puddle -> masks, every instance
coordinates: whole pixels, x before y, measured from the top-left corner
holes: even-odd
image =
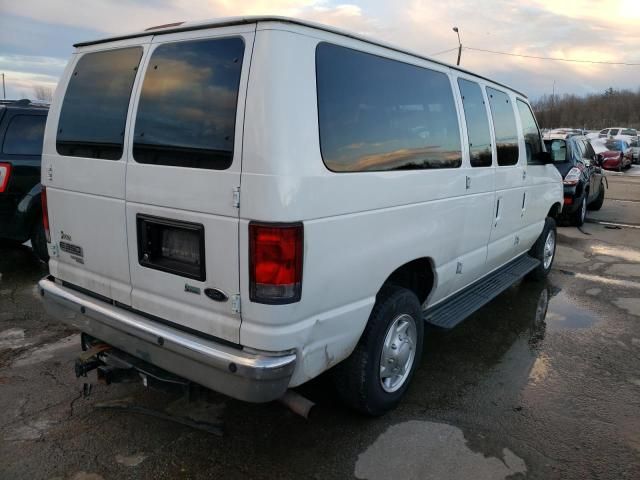
[[[557,295],[553,296],[549,301],[547,313],[545,318],[546,322],[547,330],[586,328],[595,323],[598,319],[593,313],[576,305],[566,294],[564,291],[560,291]]]
[[[460,479],[489,480],[504,479],[513,475],[527,473],[525,461],[506,448],[502,449],[502,458],[487,455],[470,449],[461,429],[447,424],[424,421],[409,421],[392,426],[385,432],[359,456],[355,468],[355,476],[360,479],[372,480],[398,478],[405,480],[418,479]]]

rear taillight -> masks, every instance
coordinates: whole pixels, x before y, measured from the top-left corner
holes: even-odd
[[[268,224],[252,222],[249,225],[249,245],[250,297],[251,301],[260,303],[275,304],[295,303],[301,299],[303,257],[303,227],[302,223],[290,224]]]
[[[0,163],[0,193],[4,192],[8,184],[9,177],[11,172],[11,164],[5,163]]]
[[[567,174],[564,179],[564,185],[576,185],[579,181],[581,174],[581,169],[577,167],[573,167]]]
[[[46,188],[43,184],[41,191],[42,216],[43,225],[46,239],[47,243],[51,243],[51,242],[48,213],[48,208]]]

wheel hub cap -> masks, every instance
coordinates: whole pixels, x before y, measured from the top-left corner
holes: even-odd
[[[395,318],[389,327],[386,334],[381,354],[379,375],[382,388],[387,392],[394,392],[401,388],[408,377],[414,362],[417,337],[416,323],[412,316],[406,314],[402,314]]]
[[[543,259],[543,265],[545,270],[549,268],[553,260],[555,249],[555,233],[553,230],[549,230],[544,246]]]

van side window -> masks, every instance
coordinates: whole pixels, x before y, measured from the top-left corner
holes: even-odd
[[[474,82],[460,78],[457,79],[461,94],[466,122],[469,145],[470,161],[472,167],[486,167],[492,165],[492,158],[490,128],[485,104],[480,86]]]
[[[244,49],[244,42],[240,37],[187,41],[161,45],[155,49],[149,61],[145,76],[139,103],[135,126],[133,153],[135,161],[139,163],[222,170],[229,168],[233,160],[237,104]]]
[[[323,161],[328,169],[337,172],[411,170],[441,168],[458,168],[461,164],[461,144],[458,118],[449,77],[443,73],[339,46],[321,42],[316,48],[316,67],[320,144]]]
[[[542,139],[536,122],[532,112],[528,104],[523,101],[518,99],[517,102],[518,110],[522,126],[525,146],[527,163],[530,164],[541,164],[536,159],[538,155],[542,150]]]
[[[132,88],[143,51],[140,46],[84,54],[78,61],[73,72],[66,91],[61,109],[56,142],[56,148],[59,155],[67,156],[117,160],[122,157],[124,135],[126,119]]]
[[[46,119],[46,115],[15,115],[10,121],[6,131],[2,149],[2,153],[10,155],[41,155],[42,151],[44,131]]]
[[[498,163],[499,166],[506,166],[518,164],[518,139],[514,113],[511,101],[506,93],[489,87],[487,87],[487,92],[491,109],[495,134]]]

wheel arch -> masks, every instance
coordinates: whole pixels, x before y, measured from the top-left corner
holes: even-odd
[[[436,284],[437,276],[434,262],[432,258],[428,257],[420,257],[405,263],[394,270],[386,279],[382,286],[387,285],[394,285],[406,288],[414,292],[417,296],[420,302],[423,303],[428,299]]]

